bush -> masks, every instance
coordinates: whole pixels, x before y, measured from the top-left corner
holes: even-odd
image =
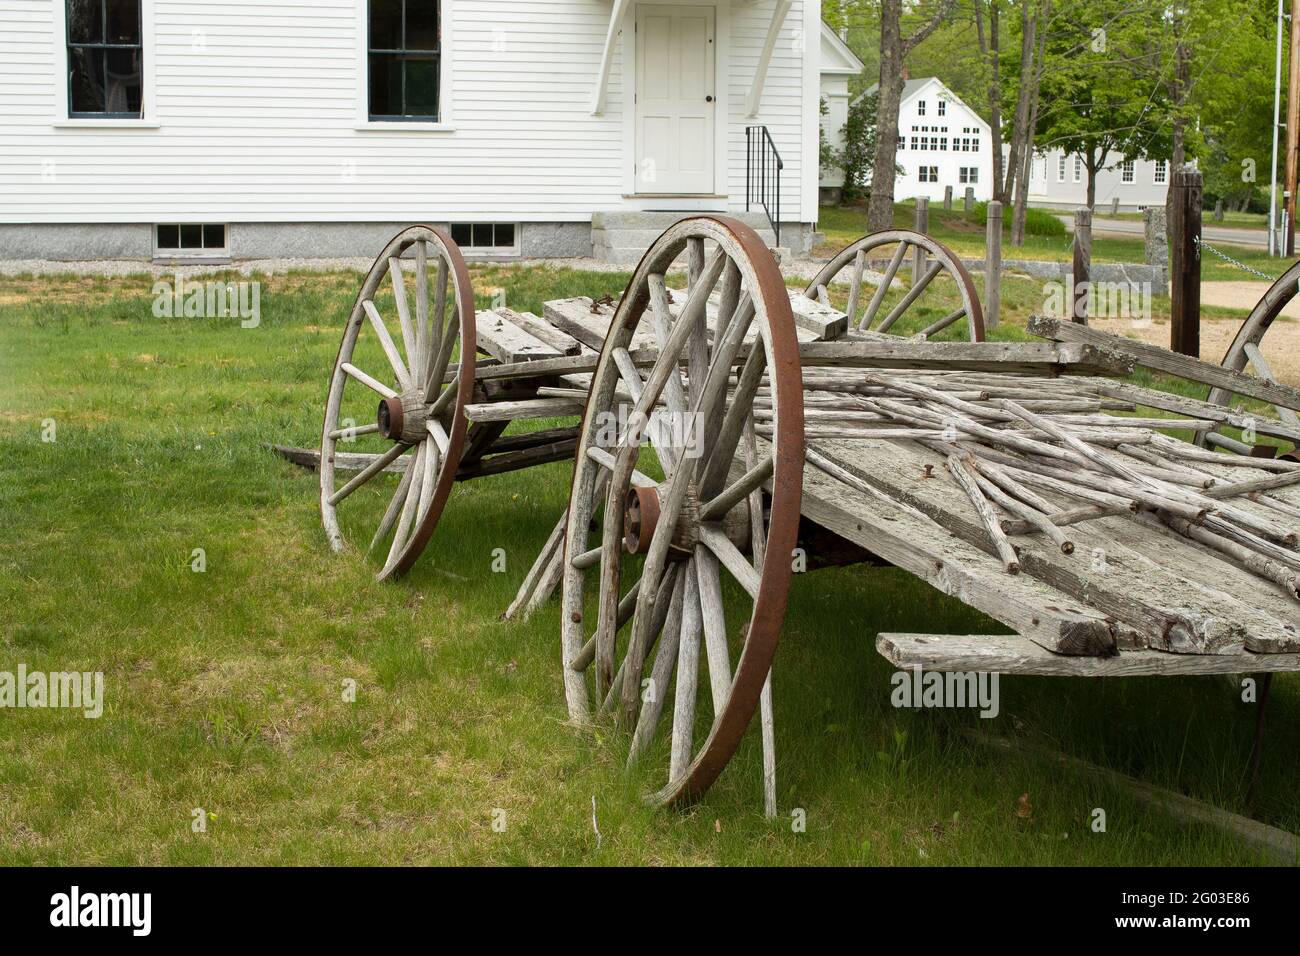
[[[1026,235],[1050,238],[1062,238],[1067,236],[1067,227],[1054,211],[1030,206],[1026,210],[1026,222],[1025,227]],[[974,210],[975,219],[982,225],[987,223],[987,201],[976,202]],[[1013,213],[1012,207],[1004,206],[1003,216],[1004,232],[1009,232]]]

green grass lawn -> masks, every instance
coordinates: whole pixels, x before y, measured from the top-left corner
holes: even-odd
[[[952,211],[944,211],[941,203],[930,203],[928,233],[965,258],[983,258],[985,254],[985,228],[973,212],[967,214],[956,200]],[[867,233],[865,205],[859,206],[824,206],[820,208],[817,230],[827,239],[816,251],[822,256]],[[1005,218],[1002,259],[1023,259],[1068,262],[1072,260],[1072,236],[1067,233],[1059,236],[1027,236],[1022,247],[1010,245],[1009,212]],[[1139,236],[1133,238],[1097,235],[1092,244],[1093,262],[1144,262],[1144,242]],[[1213,244],[1238,260],[1267,275],[1278,276],[1299,259],[1278,259],[1255,247],[1239,246],[1219,242]],[[1236,280],[1259,281],[1256,277],[1211,255],[1203,257],[1202,276],[1204,280]],[[894,228],[911,229],[914,225],[914,203],[895,204]]]
[[[245,330],[236,319],[154,319],[150,278],[0,279],[0,621],[0,671],[104,671],[106,710],[97,721],[63,710],[0,710],[0,864],[616,863],[687,864],[1211,864],[1252,862],[1252,855],[1217,830],[1177,822],[1106,783],[1031,754],[1006,754],[970,743],[968,727],[1062,750],[1236,811],[1255,713],[1228,679],[1002,679],[1000,717],[982,721],[973,712],[896,710],[889,705],[891,668],[872,648],[879,630],[979,633],[1000,627],[897,570],[854,567],[797,576],[774,673],[780,817],[761,817],[759,742],[752,733],[705,801],[686,811],[651,811],[637,801],[650,776],[623,772],[624,743],[612,729],[578,730],[566,723],[555,605],[523,624],[498,619],[567,500],[569,469],[563,464],[458,485],[430,548],[410,576],[396,584],[376,584],[371,561],[329,553],[318,519],[316,477],[264,451],[263,442],[316,445],[329,372],[360,276],[293,273],[264,280],[261,325]],[[1299,830],[1300,681],[1286,676],[1275,682],[1258,818]],[[480,267],[473,278],[483,303],[499,287],[513,308],[538,310],[544,297],[621,292],[625,275]],[[1091,831],[1093,809],[1106,809],[1107,832]],[[196,808],[210,814],[206,833],[191,829]],[[506,571],[492,572],[493,548],[506,549]],[[205,549],[206,571],[191,570],[195,548]],[[805,811],[806,832],[791,828],[793,811]],[[356,681],[356,702],[344,701],[345,681]]]

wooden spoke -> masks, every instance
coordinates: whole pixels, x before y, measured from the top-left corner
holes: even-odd
[[[380,455],[364,469],[358,473],[342,487],[333,493],[329,499],[329,504],[333,506],[344,500],[357,489],[383,470],[386,466],[399,457],[408,450],[408,446],[395,445],[386,452]]]
[[[411,361],[413,375],[416,381],[425,381],[427,377],[429,322],[427,240],[418,240],[415,245],[416,251],[416,288],[415,292],[416,310],[415,322],[416,328],[415,351]]]
[[[859,249],[854,257],[853,272],[846,311],[848,322],[850,326],[856,325],[857,309],[865,264],[865,253],[864,249]]]
[[[918,337],[924,339],[929,337],[947,328],[962,318],[966,315],[965,307],[961,306],[944,317],[918,333]]]
[[[684,776],[693,751],[693,738],[702,628],[702,615],[697,574],[694,559],[687,564],[679,648],[669,775],[670,782],[679,780]]]
[[[1278,382],[1270,366],[1256,343],[1252,342],[1246,342],[1243,347],[1247,357],[1257,376],[1273,384]],[[1291,427],[1300,428],[1300,419],[1294,410],[1282,406],[1274,405],[1280,420]]]
[[[375,433],[379,431],[379,427],[377,423],[368,423],[370,424],[335,429],[330,432],[329,437],[338,440],[346,440],[351,437]]]
[[[771,476],[775,467],[775,460],[770,455],[751,468],[738,480],[724,490],[702,507],[700,517],[704,521],[718,520],[743,499],[762,486]],[[752,417],[745,420],[752,436]]]
[[[695,560],[704,633],[704,641],[709,674],[714,714],[722,714],[731,690],[731,671],[718,561],[714,554],[704,545],[696,545]]]
[[[779,614],[790,579],[788,566],[774,566],[761,578],[750,563],[751,510],[763,528],[761,539],[783,550],[795,547],[802,462],[802,390],[791,300],[771,254],[752,231],[732,221],[699,217],[673,225],[647,252],[619,303],[590,383],[565,528],[561,635],[565,691],[572,719],[585,720],[608,711],[631,732],[627,761],[645,763],[658,733],[669,733],[663,715],[670,681],[674,681],[670,751],[665,784],[647,798],[660,804],[695,798],[718,776],[759,706],[779,632]],[[659,456],[665,476],[659,484],[644,480],[635,467],[645,431],[658,446],[651,414],[684,413],[699,441],[689,454]],[[740,468],[735,453],[759,384],[767,381],[772,430],[762,443],[749,468]],[[632,573],[629,552],[636,553],[641,577],[625,638],[618,637],[621,576]],[[691,284],[684,300],[670,301],[663,273],[685,252]],[[635,364],[632,341],[644,325],[652,328],[660,353],[648,370]],[[611,445],[597,423],[631,399],[631,419]],[[745,623],[749,637],[733,662],[727,642],[727,617]],[[712,723],[696,740],[695,717],[701,692],[711,699]],[[736,605],[724,607],[721,567],[743,582],[725,594]],[[702,645],[709,669],[708,688],[698,685]],[[592,494],[602,480],[609,482],[599,511]],[[764,504],[763,484],[772,483],[771,506]],[[737,388],[728,388],[739,363]]]
[[[900,241],[895,252],[890,261],[886,271],[863,316],[859,328],[863,330],[869,329],[906,255],[909,244],[905,241]],[[865,260],[865,248],[857,251],[863,254]]]
[[[412,380],[404,362],[382,319],[372,301],[366,299],[362,305],[371,323],[394,372],[404,388],[412,388]]]
[[[760,575],[722,530],[709,525],[701,525],[700,534],[702,542],[741,585],[750,596],[756,598],[761,586]]]
[[[403,270],[400,258],[390,257],[389,266],[402,337],[408,364],[411,370],[418,371],[415,326],[410,311],[406,290]],[[407,377],[414,381],[415,376],[412,374]]]
[[[336,552],[347,548],[336,507],[409,450],[412,454],[395,491],[373,529],[365,529],[370,553],[389,542],[378,578],[396,577],[409,570],[426,546],[448,500],[460,467],[468,429],[466,409],[471,403],[476,364],[476,349],[461,349],[447,389],[441,386],[462,331],[475,340],[473,295],[464,261],[448,235],[429,226],[414,226],[402,231],[387,244],[367,273],[346,324],[326,402],[320,454],[321,516],[329,543]],[[384,400],[367,406],[378,409],[375,420],[350,428],[343,426],[344,393],[357,393],[356,382]],[[383,350],[396,382],[395,388],[357,367],[353,358],[364,335]],[[401,331],[401,345],[394,340],[374,301],[386,276],[392,284]],[[345,453],[338,444],[356,435],[374,435],[393,444],[373,457]],[[359,461],[366,466],[343,485],[336,487],[336,471]],[[430,259],[437,263],[435,313],[429,312]],[[443,313],[449,305],[451,314],[443,330]],[[435,389],[419,388],[433,378]]]
[[[668,686],[677,663],[683,624],[683,608],[685,596],[686,573],[679,573],[675,577],[667,618],[657,654],[651,672],[650,683],[643,697],[628,756],[628,766],[634,764],[641,754],[651,743],[668,695]]]
[[[884,319],[877,330],[882,333],[888,331],[894,324],[923,293],[935,276],[942,270],[943,266],[942,262],[934,261],[914,284],[904,297]]]
[[[350,363],[344,362],[341,366],[342,371],[385,398],[396,398],[398,393]]]
[[[414,472],[413,468],[408,468],[404,470],[398,486],[372,539],[367,550],[371,553],[386,539],[403,507],[410,489]]]

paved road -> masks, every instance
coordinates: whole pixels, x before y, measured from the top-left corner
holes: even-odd
[[[1256,247],[1267,248],[1267,231],[1251,229],[1218,226],[1208,222],[1202,222],[1202,235],[1204,240],[1211,243],[1216,242]],[[1110,219],[1094,216],[1093,225],[1093,234],[1101,234],[1131,236],[1144,236],[1144,223],[1140,221]],[[1067,229],[1073,230],[1073,218],[1069,216],[1061,216],[1062,221],[1066,223]]]

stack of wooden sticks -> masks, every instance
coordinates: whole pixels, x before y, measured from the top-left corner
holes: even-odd
[[[1197,434],[1218,426],[1213,417],[1195,418],[1195,403],[1189,403],[1189,415],[1177,417],[1137,417],[1136,404],[1104,395],[1095,380],[936,372],[883,373],[815,368],[804,370],[806,433],[811,443],[820,438],[910,441],[937,455],[978,514],[990,544],[1008,573],[1019,573],[1020,563],[1013,538],[1042,534],[1066,555],[1075,551],[1069,528],[1090,519],[1125,515],[1145,525],[1165,528],[1283,588],[1292,599],[1300,600],[1300,506],[1271,493],[1300,483],[1300,463],[1282,459],[1230,455],[1210,451],[1163,431]],[[765,394],[758,395],[755,410],[759,434],[770,433],[771,406]]]

